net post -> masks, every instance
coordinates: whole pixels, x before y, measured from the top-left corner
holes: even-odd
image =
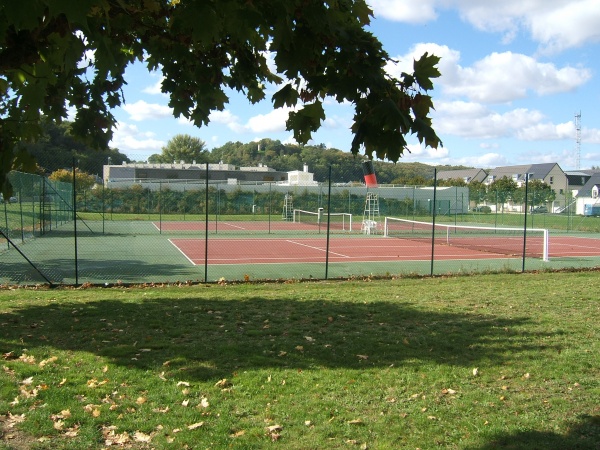
[[[544,229],[543,232],[543,261],[548,263],[549,259],[549,233],[548,229]]]

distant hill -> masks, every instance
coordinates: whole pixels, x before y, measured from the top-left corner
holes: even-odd
[[[332,167],[332,180],[337,183],[358,182],[363,180],[362,162],[365,160],[364,156],[355,156],[350,153],[333,148],[326,148],[323,144],[315,146],[308,145],[303,146],[284,144],[278,140],[264,139],[257,142],[244,143],[238,142],[229,142],[220,147],[214,148],[211,152],[211,161],[216,163],[220,161],[240,167],[250,167],[263,164],[279,171],[303,170],[303,165],[307,163],[310,172],[314,173],[314,180],[322,182],[327,180],[330,166]],[[404,163],[400,162],[395,164],[390,162],[374,161],[374,166],[378,182],[382,184],[432,184],[434,171],[434,166],[416,162]],[[464,166],[439,165],[437,170],[455,170],[469,168]]]

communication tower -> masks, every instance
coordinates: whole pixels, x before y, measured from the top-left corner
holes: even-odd
[[[581,112],[580,112],[575,115],[576,140],[576,169],[578,170],[580,169],[581,159]]]

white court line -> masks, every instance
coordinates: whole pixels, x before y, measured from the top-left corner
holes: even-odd
[[[309,245],[294,241],[290,240],[286,240],[286,242],[306,247],[317,250],[322,252],[326,252],[327,250],[323,248]],[[329,253],[333,255],[336,255],[345,258],[351,258],[350,256],[343,254],[330,251]]]
[[[229,226],[233,228],[237,228],[242,230],[246,230],[246,228],[241,226],[235,225],[234,225],[231,223],[226,222],[222,222],[223,225],[225,225]]]
[[[185,254],[184,251],[173,242],[172,239],[168,239],[169,242],[194,266],[197,265],[194,261]]]

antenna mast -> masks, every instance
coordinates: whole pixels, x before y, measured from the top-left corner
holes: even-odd
[[[581,159],[581,112],[580,112],[575,115],[576,140],[576,169],[578,170],[580,169]]]

